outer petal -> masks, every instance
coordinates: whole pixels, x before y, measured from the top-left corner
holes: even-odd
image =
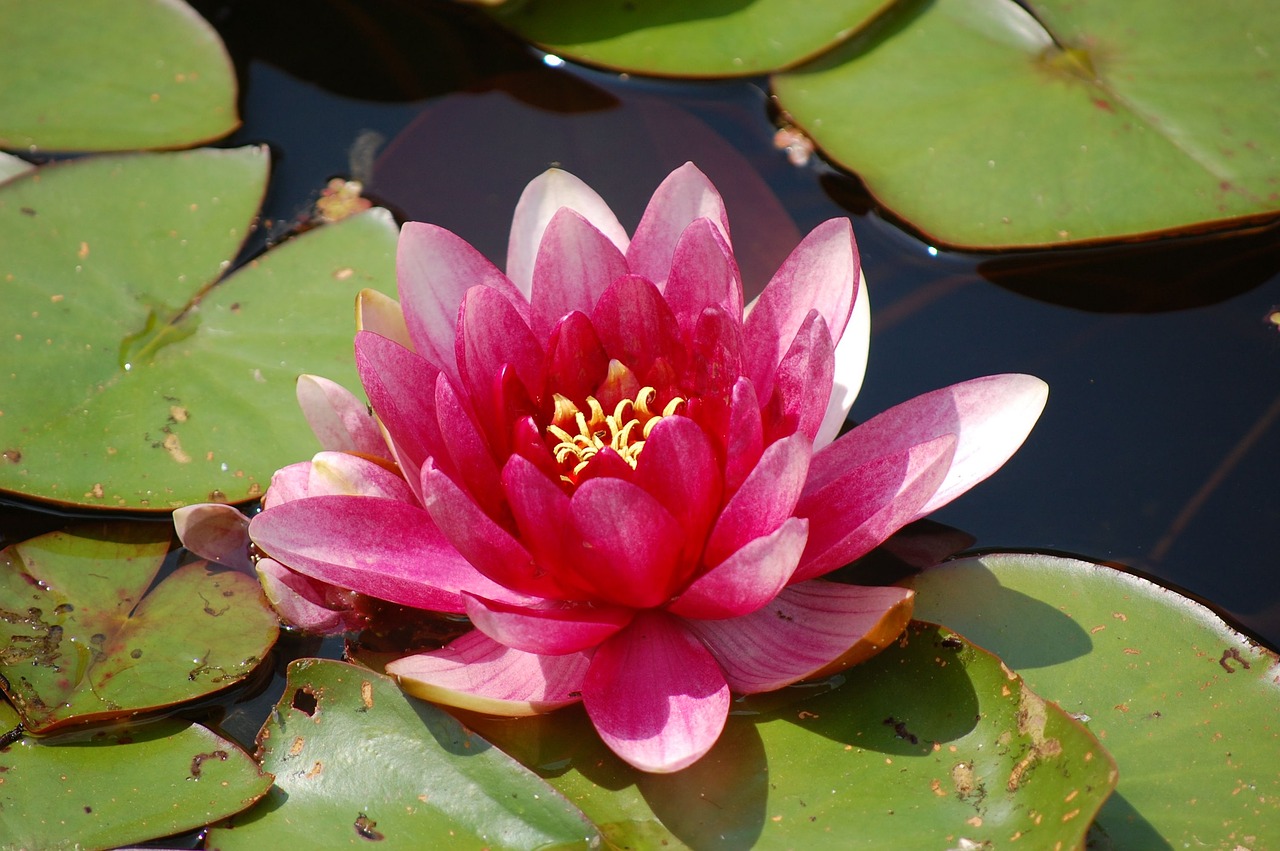
[[[749,615],[734,619],[689,621],[686,626],[703,641],[721,665],[731,689],[741,694],[771,691],[809,677],[869,658],[897,637],[910,619],[913,591],[896,587],[865,587],[815,580],[786,588],[773,603]]]
[[[230,568],[248,571],[253,567],[249,554],[248,518],[232,505],[210,503],[185,506],[174,511],[173,520],[176,531],[183,545],[197,556]]]
[[[559,169],[550,169],[527,185],[516,206],[508,244],[507,271],[511,280],[526,295],[530,294],[538,253],[548,224],[561,208],[568,208],[576,212],[603,234],[621,251],[627,251],[629,241],[624,229],[608,206],[595,191],[575,176]]]
[[[326,592],[321,584],[289,569],[273,559],[263,557],[257,564],[258,577],[268,599],[279,616],[287,623],[295,627],[312,632],[325,633],[339,633],[357,627],[361,618],[350,610],[334,608],[328,604]]]
[[[407,606],[437,611],[461,613],[466,609],[460,591],[468,590],[496,599],[519,600],[480,574],[441,534],[425,510],[399,501],[363,496],[323,496],[292,501],[264,511],[250,522],[250,538],[269,556],[313,579]]]
[[[406,692],[420,698],[449,706],[505,716],[524,716],[547,712],[578,701],[590,656],[584,653],[555,656],[543,656],[512,649],[494,641],[474,629],[439,650],[395,660],[386,666],[386,672],[395,677]]]
[[[615,279],[627,273],[626,259],[615,245],[580,214],[571,209],[561,208],[551,219],[542,238],[534,268],[531,300],[531,327],[538,340],[546,339],[560,319],[573,311],[589,314],[600,296]]]
[[[993,473],[1018,449],[1038,418],[1047,399],[1048,387],[1042,380],[1029,375],[1005,374],[971,380],[916,397],[870,419],[845,436],[859,435],[851,440],[841,438],[813,456],[805,494],[821,489],[849,469],[912,445],[923,443],[944,434],[955,434],[959,440],[949,473],[932,498],[917,511],[916,518],[932,512]]]
[[[809,460],[809,442],[803,435],[793,435],[771,444],[764,452],[758,464],[722,510],[708,540],[704,556],[705,564],[717,565],[749,541],[771,533],[792,513],[805,481]]]
[[[696,761],[714,745],[725,725],[730,700],[729,691],[719,667],[708,651],[677,620],[657,612],[641,612],[629,627],[596,649],[582,686],[583,701],[589,717],[607,745],[624,760],[645,772],[676,772]]]
[[[310,465],[307,496],[333,495],[338,494],[376,496],[411,503],[416,499],[413,491],[402,477],[381,465],[363,457],[341,452],[322,452],[314,456]]]
[[[370,289],[364,289],[357,295],[356,310],[356,319],[357,329],[371,332],[394,341],[403,347],[412,350],[413,344],[409,334],[404,315],[399,302],[380,292]]]
[[[796,514],[811,519],[809,542],[792,582],[798,582],[830,572],[867,553],[916,516],[920,507],[930,499],[944,480],[953,459],[956,442],[954,435],[944,435],[930,441],[900,450],[857,467],[825,487],[805,493],[796,505]]]
[[[571,498],[570,508],[573,524],[581,537],[582,544],[575,556],[578,562],[580,577],[590,585],[601,599],[637,608],[657,606],[665,602],[675,593],[676,573],[682,542],[682,530],[679,524],[661,504],[640,487],[618,479],[596,478],[580,484]]]
[[[375,457],[389,458],[388,450],[377,424],[365,404],[344,387],[328,379],[311,375],[303,375],[298,378],[296,392],[299,405],[312,430],[325,450],[357,452]]]
[[[478,284],[497,289],[514,304],[523,304],[524,298],[504,275],[468,243],[445,229],[429,224],[410,222],[402,227],[397,254],[398,286],[406,325],[416,351],[456,381],[459,376],[455,355],[455,339],[459,307],[467,290]]]
[[[671,173],[654,192],[627,251],[627,260],[632,272],[654,281],[660,288],[665,285],[679,238],[689,224],[700,218],[708,218],[720,231],[726,243],[730,244],[728,220],[721,196],[705,175],[691,163],[687,163]]]
[[[618,632],[633,620],[634,611],[626,608],[583,605],[547,605],[531,607],[515,606],[468,595],[466,599],[468,616],[479,630],[500,643],[518,650],[546,655],[561,655],[591,649]]]
[[[286,502],[304,498],[309,495],[310,461],[292,464],[273,472],[271,483],[262,500],[262,506],[264,510]]]
[[[738,617],[755,611],[768,603],[786,586],[798,564],[807,539],[808,521],[800,518],[790,518],[771,534],[749,542],[732,555],[693,582],[666,610],[685,618],[712,619]]]
[[[867,283],[865,275],[859,268],[859,276],[861,284],[858,288],[852,313],[848,324],[835,349],[835,373],[831,397],[826,412],[814,443],[815,452],[824,447],[836,438],[861,388],[865,374],[868,358],[870,335],[870,309]]]

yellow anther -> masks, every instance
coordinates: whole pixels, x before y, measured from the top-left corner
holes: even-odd
[[[634,469],[641,451],[654,426],[663,418],[677,414],[683,409],[684,399],[673,397],[658,414],[649,408],[657,399],[657,390],[647,386],[640,389],[634,399],[627,398],[617,403],[612,414],[606,415],[599,401],[593,395],[586,398],[587,412],[581,410],[568,399],[557,394],[552,424],[547,426],[547,435],[555,441],[552,451],[557,463],[569,467],[569,472],[560,474],[563,481],[575,485],[578,477],[592,457],[606,447],[612,449]],[[576,435],[565,428],[571,424],[577,429]]]

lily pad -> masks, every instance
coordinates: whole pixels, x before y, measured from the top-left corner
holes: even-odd
[[[321,373],[352,387],[359,386],[351,353],[354,296],[367,285],[393,292],[396,227],[385,210],[374,209],[288,240],[226,279],[218,282],[247,233],[265,186],[267,159],[259,148],[97,157],[48,166],[0,185],[0,287],[6,308],[0,316],[0,490],[56,503],[117,509],[164,511],[190,502],[241,502],[259,497],[275,469],[308,457],[317,446],[292,397],[299,373]]]
[[[953,624],[975,642],[1001,655],[1037,692],[1082,719],[1113,755],[1121,771],[1118,789],[1099,814],[1090,848],[1220,847],[1280,847],[1280,658],[1232,629],[1205,606],[1142,578],[1100,565],[1052,556],[992,555],[947,563],[915,577],[918,614]]]
[[[203,727],[175,720],[166,720],[145,725],[101,730],[72,741],[52,742],[27,737],[0,750],[0,845],[4,848],[74,848],[89,851],[137,843],[192,829],[247,808],[265,794],[272,781],[244,751]],[[0,701],[0,730],[10,730],[19,719],[11,707]]]
[[[237,84],[232,64],[215,30],[181,0],[133,0],[126,15],[114,0],[77,0],[74,9],[54,10],[40,0],[0,0],[0,56],[5,57],[4,82],[0,87],[0,147],[25,150],[94,151],[186,147],[222,137],[240,126],[236,108]]]
[[[499,720],[466,715],[465,722],[542,774],[593,819],[616,847],[775,848],[911,848],[1000,847],[1017,839],[1031,848],[1076,847],[1081,843],[1092,817],[1116,782],[1114,765],[1098,742],[1065,713],[1035,695],[995,657],[945,629],[914,621],[894,647],[832,679],[736,701],[724,734],[709,754],[689,768],[671,775],[646,775],[629,768],[604,748],[579,709],[539,718]]]
[[[1041,0],[1026,3],[1036,17],[1012,0],[940,0],[901,4],[887,23],[772,81],[781,106],[832,159],[858,173],[874,196],[933,242],[969,248],[1044,246],[1133,238],[1191,229],[1223,228],[1280,212],[1280,101],[1275,94],[1280,65],[1280,21],[1270,0],[1176,5],[1159,0],[1100,3]]]
[[[497,21],[550,52],[579,61],[630,72],[683,77],[723,77],[759,74],[795,65],[842,41],[891,4],[894,0],[847,0],[806,3],[801,15],[790,0],[702,0],[679,3],[645,0],[532,0],[528,2],[497,5],[487,10]]]
[[[31,733],[47,733],[74,723],[120,718],[166,707],[224,689],[250,674],[278,638],[278,623],[253,576],[196,563],[183,566],[153,586],[170,544],[171,530],[167,524],[118,522],[85,525],[41,536],[0,551],[0,667],[5,679],[1,684]]]
[[[275,773],[277,783],[258,807],[211,831],[207,846],[227,851],[271,847],[336,847],[378,841],[383,849],[443,847],[487,848],[598,847],[600,836],[577,809],[537,777],[434,706],[406,697],[390,678],[353,665],[314,658],[291,663],[285,693],[258,738],[263,769]]]

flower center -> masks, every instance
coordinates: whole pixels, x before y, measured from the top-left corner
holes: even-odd
[[[555,394],[555,411],[552,424],[547,426],[547,435],[557,442],[551,449],[556,460],[566,472],[561,473],[561,479],[572,485],[577,483],[579,475],[593,457],[605,448],[612,449],[634,469],[645,442],[654,426],[664,418],[681,412],[685,404],[684,398],[674,397],[658,412],[651,409],[657,398],[657,391],[651,386],[640,388],[634,399],[624,399],[616,405],[612,414],[607,414],[595,396],[586,396],[587,412],[583,412],[574,402],[559,394]]]

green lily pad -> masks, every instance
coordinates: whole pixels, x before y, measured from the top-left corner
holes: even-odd
[[[842,0],[838,2],[807,2],[801,15],[790,0],[702,0],[678,3],[646,0],[531,0],[491,7],[488,13],[517,34],[560,56],[615,69],[646,74],[691,77],[729,77],[764,73],[797,64],[844,40],[891,4],[894,0]]]
[[[773,848],[911,848],[1002,847],[1017,839],[1030,848],[1077,847],[1094,815],[1115,783],[1114,764],[1095,738],[1064,712],[1036,696],[996,658],[946,629],[914,621],[900,641],[881,654],[833,679],[736,701],[723,736],[707,756],[686,770],[668,775],[648,775],[632,770],[603,747],[579,708],[539,718],[498,720],[466,714],[465,722],[542,774],[593,819],[616,847]]]
[[[318,447],[292,397],[299,373],[319,373],[352,387],[359,386],[351,353],[355,295],[367,285],[393,292],[396,228],[387,211],[374,209],[288,240],[217,284],[250,227],[265,184],[267,160],[260,148],[98,157],[45,167],[0,185],[0,288],[6,308],[0,323],[0,490],[49,502],[116,509],[163,511],[194,502],[251,500],[260,496],[275,469],[307,457]]]
[[[180,703],[223,689],[247,676],[264,657],[278,636],[278,623],[255,578],[240,572],[211,568],[203,562],[183,566],[153,585],[168,550],[172,533],[167,524],[118,522],[85,525],[44,535],[0,551],[0,667],[4,690],[31,733],[47,733],[74,723],[126,717]]]
[[[258,807],[211,831],[207,846],[227,851],[273,847],[338,847],[379,840],[379,849],[597,847],[601,838],[578,810],[535,775],[469,731],[437,707],[406,697],[390,678],[354,665],[307,658],[290,664],[286,691],[258,738],[263,769],[275,773],[277,783]]]
[[[1280,70],[1280,20],[1270,0],[1170,5],[1162,0],[1092,3],[1055,0],[1030,1],[1038,20],[1012,0],[940,0],[902,5],[890,23],[840,46],[813,63],[773,78],[779,104],[833,160],[858,173],[874,196],[934,242],[969,248],[1044,246],[1139,237],[1192,229],[1222,228],[1280,212],[1280,105],[1275,82]]]
[[[248,808],[266,792],[272,781],[244,751],[201,726],[175,720],[165,720],[145,725],[99,730],[75,740],[54,742],[25,737],[0,752],[0,848],[103,849],[141,842],[192,829]],[[19,719],[11,707],[0,701],[0,731],[12,729]]]
[[[185,147],[222,137],[238,127],[236,78],[230,60],[215,30],[181,0],[134,0],[125,15],[114,0],[77,0],[74,9],[52,11],[42,0],[0,0],[0,56],[5,57],[4,80],[0,87],[0,147],[12,149],[99,151]]]
[[[1100,812],[1090,848],[1215,847],[1280,847],[1280,658],[1244,637],[1199,603],[1149,581],[1105,566],[1051,556],[993,555],[948,563],[916,576],[917,614],[953,625],[977,643],[1001,655],[1040,694],[1080,717],[1115,757],[1120,773],[1119,787]]]

